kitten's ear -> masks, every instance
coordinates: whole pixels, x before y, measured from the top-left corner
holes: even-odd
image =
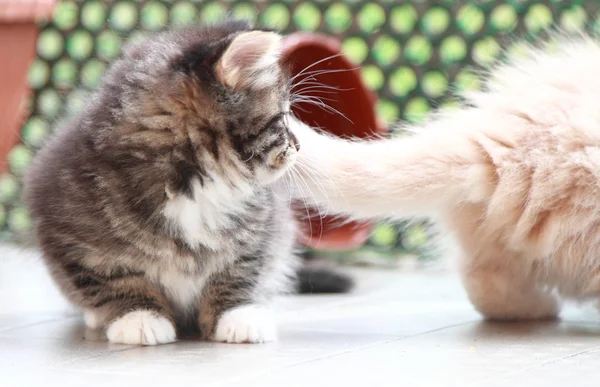
[[[235,37],[219,60],[215,68],[217,77],[222,84],[235,90],[247,88],[255,88],[260,89],[275,85],[280,73],[278,65],[281,49],[281,37],[277,33],[261,31],[242,32]]]

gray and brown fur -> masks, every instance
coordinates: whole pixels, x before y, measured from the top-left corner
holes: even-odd
[[[97,312],[106,326],[132,310],[149,310],[167,318],[180,329],[198,326],[204,338],[210,338],[222,312],[240,305],[267,302],[293,272],[295,259],[292,252],[295,228],[287,197],[279,188],[276,169],[286,169],[281,158],[268,158],[275,149],[281,149],[281,154],[294,151],[297,146],[284,121],[289,107],[288,79],[277,65],[269,70],[277,82],[264,88],[249,83],[239,90],[223,83],[214,68],[235,37],[252,30],[246,22],[231,21],[216,26],[191,28],[159,34],[129,49],[109,69],[100,88],[88,102],[83,112],[58,132],[37,157],[26,178],[27,201],[37,225],[37,233],[45,261],[61,290],[77,307]],[[213,211],[199,227],[205,235],[192,239],[164,209],[170,206],[177,208],[177,201],[191,205],[205,199]],[[262,182],[264,172],[274,174],[273,182]],[[188,214],[202,218],[203,214]]]

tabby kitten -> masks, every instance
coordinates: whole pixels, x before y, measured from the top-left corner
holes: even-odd
[[[439,115],[411,136],[388,140],[349,142],[317,134],[299,122],[294,122],[292,128],[302,144],[303,151],[295,165],[311,190],[305,200],[316,198],[318,203],[335,211],[352,213],[359,217],[385,216],[432,215],[440,219],[456,236],[462,251],[462,274],[464,285],[474,306],[488,318],[505,320],[555,317],[560,309],[559,297],[598,300],[600,286],[600,42],[588,37],[576,39],[557,39],[551,53],[532,48],[527,58],[516,59],[493,70],[484,91],[467,95],[465,108]]]
[[[283,288],[296,266],[293,251],[295,224],[289,208],[289,198],[278,180],[295,161],[298,143],[285,124],[290,107],[288,79],[278,63],[281,37],[273,32],[253,30],[246,22],[230,21],[215,26],[191,28],[159,34],[127,50],[122,58],[112,65],[98,91],[90,100],[82,113],[52,139],[37,157],[26,178],[27,200],[37,224],[37,233],[50,273],[68,299],[84,311],[85,323],[92,328],[106,327],[107,339],[116,343],[152,345],[176,341],[177,332],[195,325],[206,339],[230,342],[265,342],[274,340],[277,332],[266,308],[272,295]]]

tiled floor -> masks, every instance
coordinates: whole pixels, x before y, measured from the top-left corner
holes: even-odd
[[[600,317],[592,309],[567,307],[562,322],[527,324],[484,324],[468,303],[456,277],[438,272],[399,272],[362,269],[352,271],[359,278],[359,287],[351,295],[290,297],[279,300],[280,339],[278,343],[262,345],[231,345],[188,341],[157,347],[137,347],[107,344],[99,333],[87,331],[78,315],[73,313],[53,289],[34,253],[24,259],[0,247],[0,386],[166,386],[332,386],[472,386],[476,387],[499,386],[597,386],[600,379]]]

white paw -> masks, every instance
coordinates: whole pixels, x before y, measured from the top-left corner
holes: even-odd
[[[173,324],[166,318],[155,312],[143,310],[128,313],[111,323],[108,327],[106,334],[109,341],[115,343],[141,345],[154,345],[174,342],[176,339],[176,333]]]
[[[229,310],[222,315],[219,320],[213,338],[216,341],[232,343],[241,343],[245,342],[252,343],[258,343],[271,342],[276,340],[276,328],[272,317],[269,311],[263,307],[255,305],[248,305],[239,307]]]

